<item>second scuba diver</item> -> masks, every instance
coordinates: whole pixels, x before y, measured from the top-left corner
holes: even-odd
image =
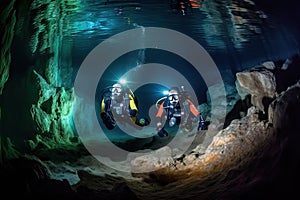
[[[206,130],[207,128],[202,116],[191,100],[185,92],[180,92],[179,87],[172,87],[169,91],[168,95],[164,98],[165,100],[161,103],[159,107],[156,115],[157,121],[157,131],[158,136],[163,137],[168,136],[169,132],[176,131],[179,127],[183,128],[187,131],[191,131],[193,128],[193,118],[196,118],[198,121],[198,126],[197,130]],[[163,126],[163,121],[165,118],[165,123]]]

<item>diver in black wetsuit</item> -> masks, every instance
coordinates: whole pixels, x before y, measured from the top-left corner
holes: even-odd
[[[171,0],[170,3],[171,9],[183,15],[187,15],[188,9],[192,12],[193,12],[191,2],[188,0]]]

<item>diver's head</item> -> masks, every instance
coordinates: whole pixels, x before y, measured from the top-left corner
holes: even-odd
[[[173,104],[178,103],[179,101],[179,89],[177,87],[173,87],[169,90],[168,99],[171,104]]]
[[[123,89],[121,84],[119,83],[115,83],[112,87],[112,97],[113,97],[117,98],[122,96]]]

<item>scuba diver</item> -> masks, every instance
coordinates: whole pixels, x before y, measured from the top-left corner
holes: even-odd
[[[123,84],[119,83],[115,83],[113,86],[105,88],[102,93],[102,98],[100,108],[100,112],[101,118],[107,129],[111,130],[115,128],[116,124],[116,120],[119,122],[123,122],[131,124],[135,124],[141,127],[146,126],[150,123],[148,119],[144,118],[137,118],[138,112],[138,103],[137,99],[133,93],[128,87]]]
[[[207,127],[203,118],[201,114],[195,106],[191,100],[187,92],[185,91],[183,85],[181,92],[178,87],[172,87],[169,91],[168,95],[158,100],[157,103],[162,100],[165,100],[159,105],[158,111],[156,115],[157,121],[157,131],[158,136],[163,137],[168,136],[169,132],[173,130],[174,128],[177,129],[180,127],[185,129],[187,131],[193,130],[193,121],[198,121],[198,126],[197,130],[207,130]],[[162,119],[166,119],[164,126],[162,124]]]
[[[170,3],[171,8],[179,13],[183,15],[186,15],[189,7],[190,10],[192,14],[193,11],[192,6],[192,5],[190,1],[191,0],[171,0]]]

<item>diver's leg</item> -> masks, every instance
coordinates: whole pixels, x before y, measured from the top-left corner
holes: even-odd
[[[104,124],[109,130],[112,130],[116,125],[116,123],[113,117],[111,112],[103,112],[102,114],[101,112],[101,117]]]

